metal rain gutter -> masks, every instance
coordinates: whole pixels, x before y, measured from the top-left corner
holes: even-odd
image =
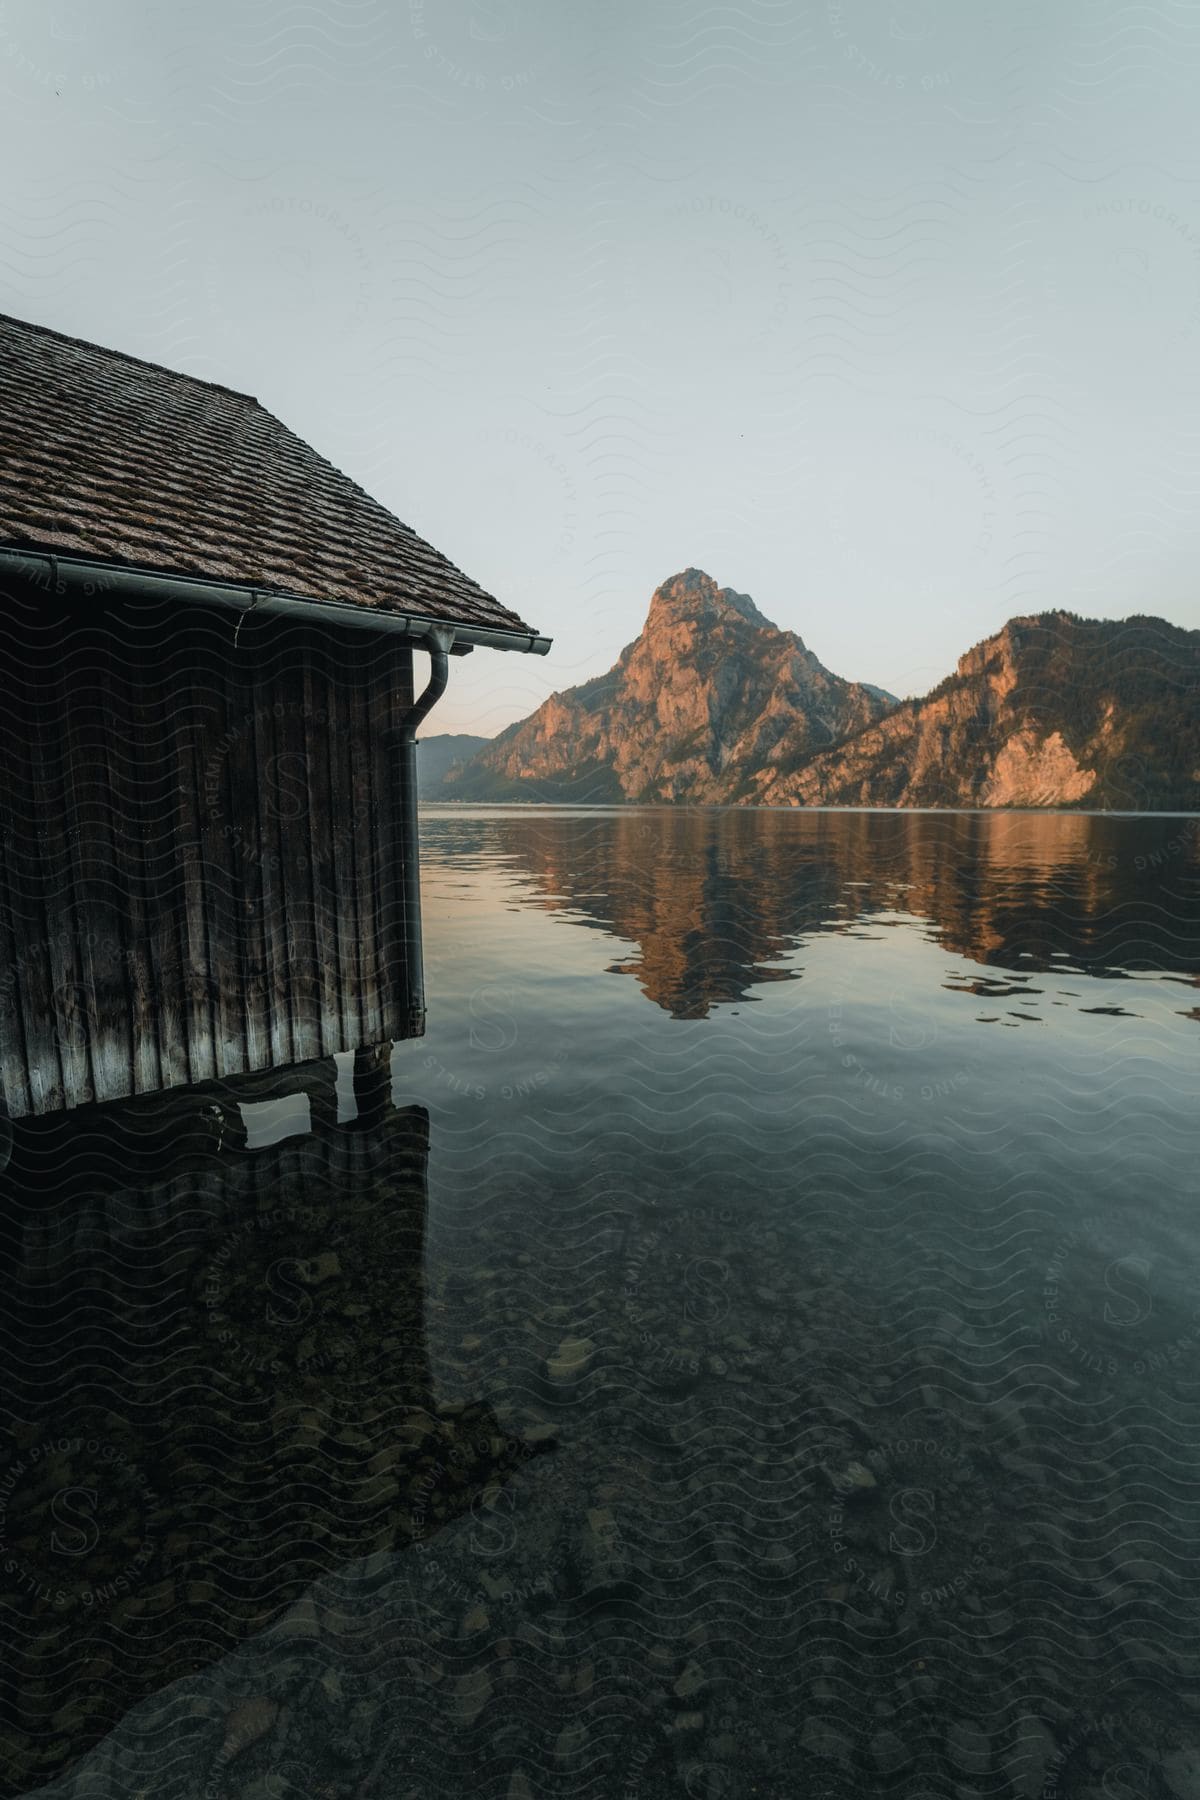
[[[78,592],[88,595],[129,593],[282,616],[299,617],[361,629],[385,631],[424,641],[430,632],[453,631],[452,653],[461,654],[473,646],[540,655],[548,654],[552,640],[539,634],[436,619],[421,614],[336,601],[325,601],[243,585],[229,585],[202,577],[164,574],[73,556],[10,547],[0,548],[0,571],[11,570],[56,595]]]

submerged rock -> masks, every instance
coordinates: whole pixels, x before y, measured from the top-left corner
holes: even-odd
[[[853,1460],[837,1468],[822,1463],[821,1471],[838,1496],[846,1499],[860,1498],[876,1490],[878,1485],[874,1474],[861,1462]]]
[[[551,1378],[557,1381],[573,1380],[583,1373],[593,1356],[595,1347],[592,1340],[574,1337],[565,1337],[557,1350],[547,1361],[546,1368]]]

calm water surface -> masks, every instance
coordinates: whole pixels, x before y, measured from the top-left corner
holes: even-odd
[[[165,1143],[123,1124],[110,1152],[85,1141],[87,1198],[15,1214],[8,1229],[21,1280],[9,1384],[28,1423],[1,1488],[16,1651],[7,1700],[16,1794],[53,1780],[55,1796],[421,1796],[957,1796],[1180,1800],[1200,1793],[1200,1254],[1196,1097],[1200,1072],[1200,820],[1066,816],[441,808],[423,814],[428,1035],[391,1053],[391,1091],[368,1105],[345,1058],[326,1115],[310,1095],[245,1108],[248,1145]],[[47,1153],[65,1184],[72,1141],[60,1133]]]

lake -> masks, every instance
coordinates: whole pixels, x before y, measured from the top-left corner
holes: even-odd
[[[1200,1133],[1200,819],[1095,815],[430,807],[421,816],[428,1035],[243,1108],[234,1134],[218,1107],[128,1105],[15,1128],[5,1226],[16,1295],[5,1345],[10,1419],[0,1493],[10,1643],[2,1706],[15,1794],[249,1800],[600,1797],[1003,1796],[1169,1800],[1200,1794]]]

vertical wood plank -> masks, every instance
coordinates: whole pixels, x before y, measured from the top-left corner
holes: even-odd
[[[278,1068],[294,1062],[291,1013],[292,977],[289,962],[288,925],[285,896],[288,878],[286,841],[283,835],[276,796],[279,766],[285,743],[282,724],[287,708],[286,681],[282,675],[282,650],[277,622],[269,617],[252,622],[249,637],[244,630],[241,641],[251,662],[254,702],[253,712],[256,753],[253,764],[243,771],[247,780],[241,808],[247,821],[257,815],[259,836],[255,847],[261,872],[259,902],[264,961],[268,1048],[265,1063]]]
[[[235,825],[231,763],[236,733],[242,726],[230,677],[230,645],[236,624],[223,615],[213,615],[195,628],[200,649],[196,687],[197,722],[194,751],[201,811],[199,881],[202,897],[208,978],[212,985],[216,1038],[214,1049],[217,1076],[236,1075],[251,1066],[247,1034],[246,995],[250,978],[243,936],[240,874],[233,837]]]
[[[132,1054],[128,1027],[130,968],[128,918],[120,885],[120,845],[114,829],[114,803],[109,768],[113,708],[119,704],[112,692],[106,631],[76,616],[67,618],[62,650],[53,660],[63,675],[55,705],[44,714],[44,724],[57,736],[63,755],[65,807],[68,811],[71,864],[68,889],[81,978],[61,1032],[68,1037],[82,1033],[89,1071],[72,1103],[123,1096],[131,1090]],[[43,883],[54,879],[45,867],[38,876]]]
[[[174,701],[168,677],[169,647],[174,633],[187,631],[187,612],[169,602],[140,602],[129,612],[129,661],[138,725],[131,749],[134,756],[141,752],[142,771],[136,783],[141,845],[141,887],[146,914],[150,979],[145,1030],[157,1049],[158,1088],[182,1087],[189,1081],[188,1026],[180,949],[183,903],[181,862],[177,853],[174,820],[176,801],[174,741]]]
[[[61,708],[62,662],[67,635],[62,607],[49,607],[47,621],[39,620],[30,636],[16,651],[30,702],[28,716],[34,815],[31,825],[27,931],[20,984],[30,1068],[30,1085],[34,1112],[52,1111],[74,1102],[69,1078],[78,1070],[73,1057],[65,1065],[60,1046],[64,982],[76,979],[73,949],[64,957],[63,942],[72,943],[68,800],[65,758],[49,727]]]
[[[341,823],[333,805],[330,781],[329,752],[329,644],[323,633],[304,669],[304,693],[306,724],[306,752],[310,777],[313,915],[313,952],[316,963],[315,995],[318,1014],[319,1054],[328,1056],[342,1049],[337,973],[336,856]]]
[[[149,872],[153,760],[161,754],[135,614],[124,603],[109,610],[110,629],[104,642],[102,740],[83,752],[89,763],[94,752],[105,765],[116,853],[108,880],[113,903],[121,907],[128,924],[129,958],[126,1029],[132,1054],[132,1092],[142,1094],[160,1089],[163,1072],[159,1041],[159,1005],[152,939],[157,919]],[[87,888],[92,895],[106,878],[98,866],[88,870]]]
[[[335,851],[335,896],[333,920],[341,1027],[341,1048],[351,1049],[363,1040],[364,1030],[361,1016],[358,953],[359,926],[356,887],[356,842],[353,824],[353,719],[349,699],[353,671],[344,642],[333,651],[334,671],[330,686],[329,744],[333,816],[337,821]]]
[[[243,987],[247,1068],[260,1070],[277,1062],[273,1017],[273,974],[285,949],[272,925],[271,910],[274,904],[270,859],[278,855],[263,828],[258,772],[264,758],[272,753],[273,739],[269,706],[265,699],[265,682],[257,670],[257,654],[261,641],[255,621],[243,619],[238,651],[233,652],[232,671],[238,711],[229,761],[235,905],[233,923],[244,965]]]
[[[206,648],[202,623],[189,613],[170,633],[165,660],[167,715],[173,788],[172,835],[180,896],[179,946],[188,1083],[208,1081],[220,1074],[217,988],[207,927],[204,853],[205,805],[203,789],[202,727],[206,706],[211,710],[211,690],[206,691]]]
[[[69,619],[61,616],[55,635],[65,654],[50,653],[40,668],[31,666],[28,673],[37,699],[33,727],[41,766],[37,790],[44,813],[38,834],[44,845],[48,876],[43,888],[53,1029],[66,1106],[80,1105],[91,1097],[89,1046],[97,1010],[94,981],[89,979],[92,954],[85,941],[94,934],[95,920],[73,912],[72,906],[86,826],[78,808],[76,759],[71,756],[69,735],[54,727],[77,714],[72,702],[78,666],[78,644]]]
[[[283,715],[279,718],[272,799],[277,813],[281,851],[281,890],[288,955],[279,988],[286,993],[291,1029],[290,1060],[308,1061],[321,1055],[314,907],[315,840],[332,829],[332,820],[315,814],[306,717],[308,686],[306,675],[314,653],[310,626],[288,627],[280,633],[278,686],[284,697]]]
[[[379,924],[377,897],[373,880],[372,838],[373,832],[371,769],[373,750],[371,742],[371,664],[362,650],[373,650],[378,656],[378,649],[364,633],[361,650],[357,639],[350,656],[353,673],[347,695],[350,718],[351,765],[350,769],[351,801],[350,819],[354,846],[356,931],[355,936],[358,1001],[358,1035],[352,1048],[375,1041],[383,1035],[376,1002],[376,941]]]

